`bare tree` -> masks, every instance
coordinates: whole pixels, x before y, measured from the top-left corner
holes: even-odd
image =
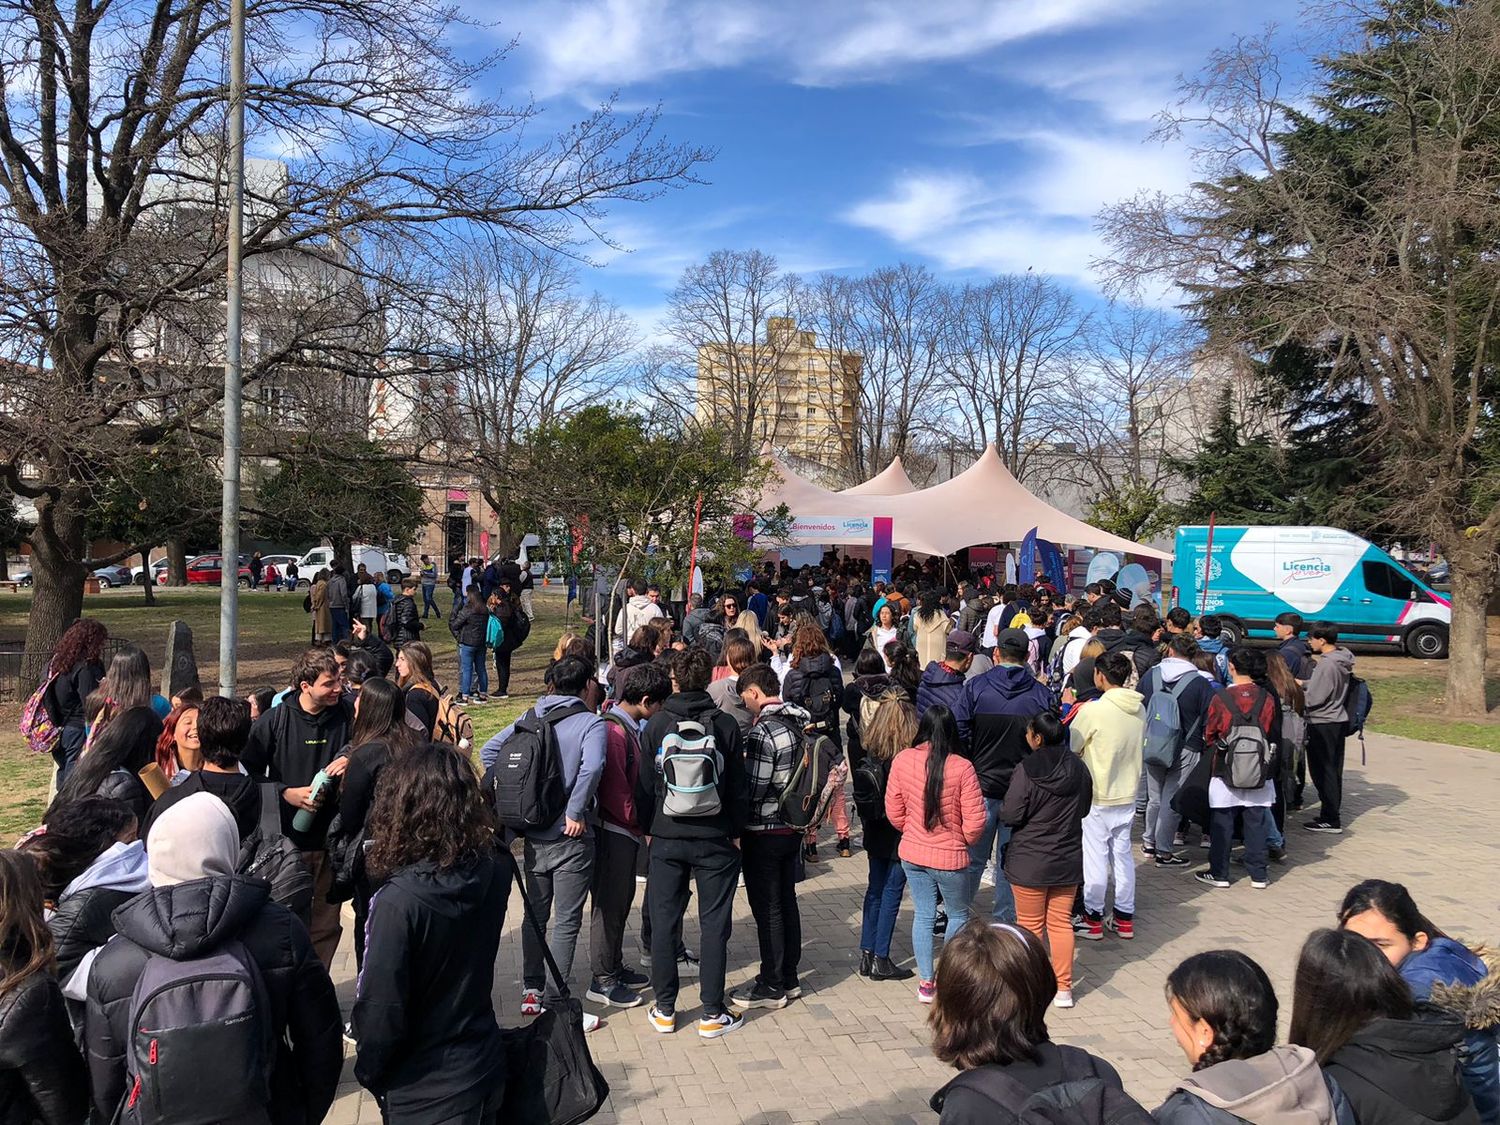
[[[1330,386],[1354,389],[1374,410],[1385,468],[1380,484],[1394,501],[1388,518],[1415,539],[1436,541],[1451,565],[1453,616],[1446,705],[1465,715],[1485,713],[1486,602],[1495,587],[1500,530],[1500,458],[1496,454],[1494,404],[1500,392],[1495,355],[1500,344],[1500,205],[1500,11],[1490,4],[1372,2],[1351,11],[1352,46],[1321,63],[1315,100],[1281,93],[1279,61],[1269,41],[1245,41],[1214,55],[1202,76],[1186,85],[1183,104],[1163,120],[1166,131],[1196,138],[1201,177],[1183,196],[1137,198],[1106,213],[1102,223],[1115,251],[1107,266],[1120,284],[1173,283],[1190,296],[1196,316],[1217,343],[1267,361],[1294,347],[1322,357]],[[1439,627],[1416,620],[1406,637],[1415,652],[1437,651],[1445,638]]]
[[[120,0],[60,7],[49,0],[15,0],[0,11],[0,351],[9,361],[0,429],[0,478],[36,505],[35,584],[27,648],[44,652],[81,608],[88,470],[180,426],[211,426],[215,395],[210,364],[187,376],[174,367],[159,385],[133,358],[138,333],[178,318],[176,311],[220,301],[225,262],[224,117],[226,105],[227,6],[212,0]],[[553,245],[600,221],[606,201],[645,199],[689,179],[707,153],[657,139],[653,113],[620,117],[607,106],[555,137],[535,137],[535,107],[511,107],[473,94],[475,84],[500,58],[464,61],[450,48],[458,16],[436,0],[247,0],[247,29],[252,49],[246,106],[252,143],[286,154],[266,180],[250,175],[245,249],[250,257],[301,252],[363,277],[365,247],[425,239],[442,223],[473,223]],[[327,330],[286,343],[303,360],[338,334]]]

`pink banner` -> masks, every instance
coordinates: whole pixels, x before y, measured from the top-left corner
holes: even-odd
[[[481,532],[480,537],[480,547],[481,557],[487,560],[490,552],[490,543],[491,537],[489,532]]]

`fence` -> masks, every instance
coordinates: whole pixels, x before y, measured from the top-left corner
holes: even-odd
[[[24,641],[0,641],[0,703],[19,702],[39,683],[46,672],[50,654],[37,653],[27,654],[24,650]],[[114,653],[133,643],[124,639],[109,637],[100,657],[107,668]]]

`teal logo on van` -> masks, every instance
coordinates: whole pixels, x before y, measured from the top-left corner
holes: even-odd
[[[1294,582],[1312,580],[1325,577],[1332,573],[1333,567],[1319,557],[1307,558],[1283,561],[1281,567],[1283,575],[1281,583],[1286,584]]]

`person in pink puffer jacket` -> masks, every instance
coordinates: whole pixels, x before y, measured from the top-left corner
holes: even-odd
[[[985,825],[985,809],[977,774],[971,762],[957,753],[960,743],[956,721],[948,707],[934,703],[922,717],[917,736],[919,745],[899,752],[893,762],[884,797],[887,819],[902,835],[898,853],[912,891],[914,909],[913,944],[919,975],[918,1000],[930,1004],[935,996],[934,923],[940,891],[949,914],[947,933],[956,933],[968,919],[968,849],[979,837]]]

